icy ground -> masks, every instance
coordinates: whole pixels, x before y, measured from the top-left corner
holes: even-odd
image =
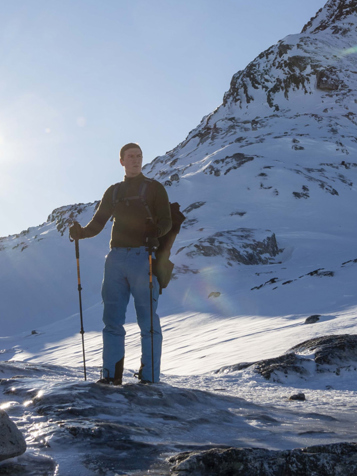
[[[292,372],[282,376],[282,383],[266,380],[251,367],[237,371],[214,372],[223,366],[281,355],[293,345],[306,340],[307,336],[350,333],[355,325],[357,313],[356,308],[331,316],[320,316],[320,321],[314,324],[304,324],[306,316],[282,316],[274,318],[246,317],[223,319],[213,315],[178,314],[162,318],[164,337],[163,371],[162,383],[148,386],[138,384],[133,375],[139,360],[139,335],[136,323],[127,324],[127,349],[124,387],[110,388],[94,383],[99,375],[101,343],[99,304],[86,317],[90,330],[85,336],[87,359],[87,382],[83,378],[82,357],[80,335],[75,333],[78,315],[37,330],[36,334],[29,333],[2,339],[1,385],[0,404],[25,434],[28,450],[22,457],[0,463],[0,474],[28,476],[53,475],[67,476],[169,474],[167,458],[177,452],[221,446],[256,447],[271,449],[289,449],[314,445],[357,440],[357,361],[346,362],[341,371],[336,372],[336,365],[325,366],[324,372],[317,372],[313,359],[306,364],[306,376]],[[306,395],[306,401],[290,401],[289,396],[302,392]]]

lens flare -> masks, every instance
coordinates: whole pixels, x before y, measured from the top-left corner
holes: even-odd
[[[201,311],[212,312],[225,316],[233,316],[237,311],[237,303],[231,302],[231,300],[225,292],[224,294],[224,281],[221,267],[210,266],[200,270],[200,274],[196,278],[193,286],[187,289],[184,297],[184,301],[187,306]]]
[[[342,56],[346,56],[352,54],[357,53],[357,45],[342,51],[341,54]]]

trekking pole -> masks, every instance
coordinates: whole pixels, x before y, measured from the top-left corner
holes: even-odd
[[[152,250],[153,248],[150,242],[149,245],[149,277],[150,299],[150,313],[151,327],[150,331],[151,335],[151,342],[152,364],[152,381],[154,384],[154,345],[153,336],[154,332],[153,325],[153,282],[152,261]]]
[[[82,336],[82,347],[83,355],[84,377],[85,382],[86,380],[86,369],[85,356],[84,335],[83,319],[82,306],[81,289],[82,291],[80,275],[79,254],[79,240],[77,239],[76,238],[75,243],[76,258],[77,264],[78,288],[79,295],[79,299],[80,317],[81,328],[80,332]]]

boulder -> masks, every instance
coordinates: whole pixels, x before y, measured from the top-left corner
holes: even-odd
[[[22,454],[26,451],[26,443],[24,438],[22,434],[14,422],[12,422],[5,411],[0,410],[0,461],[18,456]]]
[[[168,459],[172,466],[172,473],[176,476],[232,476],[269,476],[280,475],[299,476],[304,475],[327,476],[336,476],[340,475],[352,476],[357,474],[357,443],[335,443],[337,444],[315,446],[299,449],[280,451],[275,451],[259,448],[234,448],[222,449],[218,448],[205,451],[180,453]]]

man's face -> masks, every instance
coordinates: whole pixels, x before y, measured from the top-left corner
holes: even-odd
[[[121,164],[125,169],[125,173],[127,177],[134,177],[140,174],[142,169],[142,163],[143,157],[141,149],[136,147],[125,150],[123,158],[119,160]]]

